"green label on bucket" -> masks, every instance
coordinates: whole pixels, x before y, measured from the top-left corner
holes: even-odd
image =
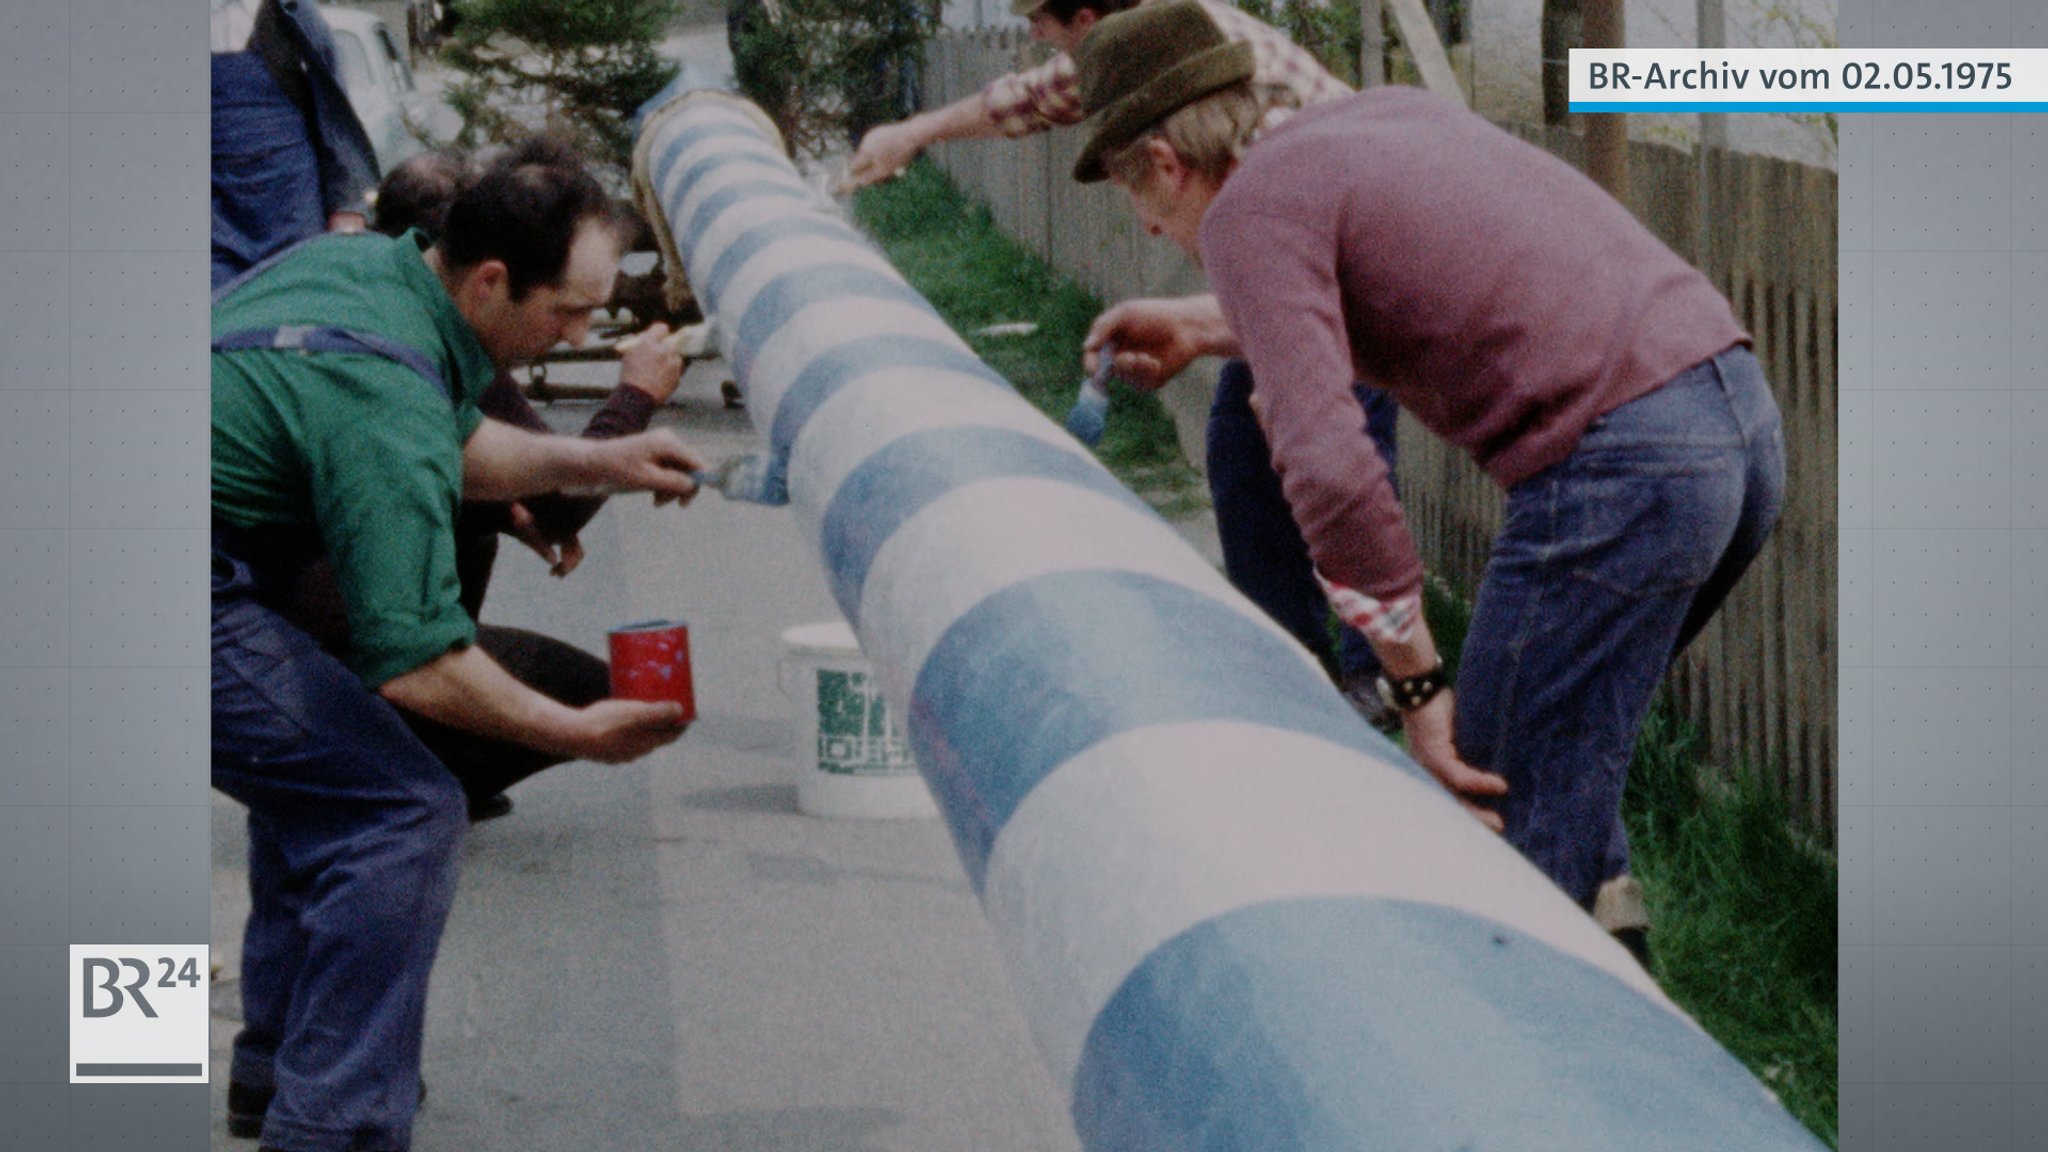
[[[907,745],[888,718],[885,702],[873,685],[867,673],[820,669],[817,678],[817,763],[820,771],[851,775],[892,774],[914,771],[914,762]]]

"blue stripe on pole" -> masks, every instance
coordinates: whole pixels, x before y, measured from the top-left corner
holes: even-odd
[[[828,302],[842,302],[853,306],[864,300],[890,300],[937,317],[926,300],[897,276],[867,266],[852,264],[821,264],[792,270],[774,277],[756,294],[736,326],[733,362],[736,371],[747,372],[753,359],[785,324],[805,307]]]
[[[1202,720],[1237,721],[1307,734],[1365,754],[1420,779],[1430,779],[1359,719],[1300,653],[1238,607],[1159,578],[1122,571],[1061,572],[1030,579],[990,596],[947,627],[916,676],[908,727],[914,751],[947,819],[976,892],[983,889],[988,856],[999,833],[1030,789],[1075,754],[1119,734],[1145,727]]]
[[[889,335],[862,337],[823,352],[806,364],[785,390],[774,413],[769,435],[771,491],[787,494],[787,459],[803,427],[822,405],[846,385],[868,373],[883,369],[899,371],[932,368],[946,370],[1014,392],[1012,386],[967,350],[926,338]],[[744,386],[748,378],[735,367],[735,372]]]
[[[664,179],[664,184],[672,178],[680,195],[688,195],[691,185],[719,168],[757,168],[781,180],[788,180],[788,163],[778,156],[766,156],[750,148],[731,152],[714,152],[708,156],[699,156],[679,175]]]
[[[942,427],[909,434],[876,451],[849,474],[832,497],[821,521],[821,547],[835,596],[850,622],[857,627],[864,584],[875,554],[904,523],[935,499],[963,485],[996,477],[1046,478],[1093,491],[1149,517],[1153,512],[1091,459],[1011,429],[986,427]]]
[[[709,305],[721,298],[722,294],[747,261],[771,244],[791,237],[806,236],[859,241],[858,235],[841,222],[826,216],[791,216],[764,223],[749,230],[727,247],[699,282],[701,298]]]
[[[698,159],[683,173],[676,187],[676,208],[687,197],[694,182],[713,171],[725,169],[751,169],[762,177],[787,182],[788,169],[786,163],[777,164],[774,159],[749,152],[718,153]]]
[[[701,240],[703,233],[718,215],[735,206],[765,198],[802,201],[810,200],[810,193],[800,185],[779,181],[756,181],[728,186],[708,195],[675,235],[682,252],[692,252]],[[674,211],[680,207],[680,199],[676,206],[667,210]]]
[[[932,368],[955,372],[1013,391],[1012,386],[970,352],[955,345],[924,338],[889,334],[862,337],[832,348],[813,359],[792,380],[783,395],[770,431],[770,446],[779,457],[787,455],[808,419],[842,387],[867,374],[880,370],[900,371]]]
[[[1582,1152],[1586,1149],[1656,1149],[1660,1152],[1813,1152],[1823,1146],[1786,1112],[1767,1102],[1757,1081],[1713,1040],[1604,972],[1505,926],[1442,907],[1355,896],[1264,903],[1197,926],[1160,946],[1137,967],[1097,1016],[1074,1076],[1072,1112],[1084,1147],[1094,1152],[1358,1152],[1366,1149]]]
[[[654,176],[653,187],[658,190],[666,185],[668,170],[682,152],[703,140],[720,137],[730,137],[738,141],[757,144],[767,142],[758,127],[727,119],[714,119],[706,123],[696,125],[674,132],[661,147],[659,155],[649,167]]]
[[[693,184],[711,171],[730,166],[744,166],[761,170],[764,175],[786,180],[788,176],[787,164],[777,165],[772,158],[750,151],[715,152],[694,162],[678,177],[670,175],[670,170],[680,159],[681,148],[672,147],[667,150],[657,181],[653,186],[658,193],[674,183],[674,194],[679,205],[681,197],[687,196]],[[672,206],[664,204],[665,210],[672,210]]]

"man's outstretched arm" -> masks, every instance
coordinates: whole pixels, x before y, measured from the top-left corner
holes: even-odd
[[[893,178],[933,144],[953,140],[995,138],[1004,132],[987,114],[982,95],[977,92],[933,111],[916,114],[904,120],[878,126],[865,134],[851,160],[845,185],[850,188],[866,187]]]
[[[581,709],[566,706],[519,682],[476,646],[454,649],[377,687],[379,694],[400,708],[458,729],[523,745],[552,754],[609,763],[628,762],[675,740],[686,728],[680,707],[672,702],[602,700]]]
[[[999,77],[981,90],[934,111],[875,128],[864,137],[850,164],[846,187],[859,188],[893,178],[927,148],[943,141],[1021,136],[1079,122],[1085,118],[1078,91],[1078,79],[1071,58],[1063,51],[1037,67]]]
[[[535,434],[486,418],[464,445],[462,458],[464,498],[482,500],[509,500],[557,490],[651,491],[660,499],[690,499],[697,490],[689,473],[705,468],[705,461],[666,428],[611,440],[595,441],[577,437]]]

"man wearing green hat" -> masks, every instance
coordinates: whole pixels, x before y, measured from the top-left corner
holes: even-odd
[[[1253,382],[1244,362],[1233,359],[1222,366],[1206,431],[1206,468],[1227,574],[1234,585],[1334,670],[1347,697],[1367,719],[1389,730],[1398,726],[1372,688],[1380,670],[1377,658],[1362,636],[1344,627],[1338,644],[1331,644],[1328,607],[1271,465],[1269,448],[1248,404]],[[1032,37],[1059,50],[1038,67],[997,78],[976,93],[936,110],[872,129],[864,136],[850,164],[848,184],[859,187],[891,178],[929,146],[940,141],[1025,135],[1079,122],[1085,117],[1072,55],[1101,20],[1132,8],[1144,0],[1012,0],[1012,12],[1029,19]],[[1298,109],[1350,96],[1353,91],[1283,33],[1227,4],[1202,0],[1202,7],[1228,40],[1242,45],[1253,61],[1251,87],[1266,127],[1276,126]],[[1355,390],[1365,429],[1391,469],[1395,456],[1397,409],[1379,390],[1360,384]],[[1137,388],[1154,391],[1186,365],[1185,359],[1166,373],[1135,355],[1120,360],[1123,378]],[[1213,300],[1190,296],[1172,304],[1185,311],[1214,313]]]
[[[1618,813],[1629,753],[1650,698],[1672,658],[1697,634],[1765,542],[1783,500],[1784,452],[1778,412],[1741,326],[1714,287],[1581,173],[1447,100],[1413,88],[1380,88],[1308,109],[1266,131],[1249,84],[1255,64],[1192,0],[1179,0],[1104,19],[1077,54],[1082,101],[1094,120],[1075,178],[1116,182],[1149,232],[1170,237],[1205,266],[1218,308],[1205,315],[1134,301],[1103,314],[1089,339],[1170,367],[1194,354],[1245,355],[1284,490],[1334,609],[1370,639],[1386,669],[1381,691],[1402,716],[1412,755],[1590,911],[1603,882],[1626,874],[1628,852]],[[1433,432],[1466,450],[1507,492],[1506,514],[1476,600],[1455,698],[1420,608],[1422,567],[1382,461],[1347,433],[1350,380],[1372,378]]]
[[[1041,65],[994,79],[978,92],[939,109],[871,129],[863,137],[849,165],[848,183],[859,188],[892,178],[930,146],[945,141],[1022,136],[1080,122],[1084,118],[1072,58],[1080,43],[1104,17],[1133,8],[1144,0],[1010,0],[1012,14],[1028,19],[1031,38],[1054,48],[1057,54]],[[1255,81],[1276,123],[1293,109],[1348,95],[1352,90],[1282,32],[1224,3],[1207,3],[1211,16],[1228,37],[1251,45],[1259,66]]]

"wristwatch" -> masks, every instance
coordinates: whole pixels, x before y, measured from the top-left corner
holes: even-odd
[[[1451,686],[1450,677],[1440,660],[1433,669],[1419,675],[1391,680],[1383,674],[1376,679],[1376,688],[1381,701],[1389,708],[1404,714],[1414,711],[1424,706],[1441,691]]]

